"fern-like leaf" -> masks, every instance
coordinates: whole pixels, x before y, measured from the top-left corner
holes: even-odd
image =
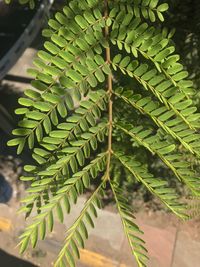
[[[115,126],[131,137],[137,142],[141,145],[148,149],[152,154],[155,154],[170,168],[180,181],[184,182],[192,192],[195,195],[199,195],[199,191],[200,187],[197,186],[200,182],[199,178],[194,171],[190,168],[190,164],[182,159],[180,154],[176,153],[176,146],[174,143],[170,143],[166,141],[160,141],[158,135],[153,135],[153,129],[144,129],[144,127],[140,126],[132,128],[130,124],[123,122],[124,123],[119,123]]]
[[[104,171],[106,165],[105,163],[107,154],[105,153],[99,155],[89,164],[80,171],[75,174],[69,179],[64,182],[62,186],[50,200],[45,204],[40,207],[40,213],[33,218],[32,217],[33,223],[31,226],[28,226],[20,238],[22,239],[20,243],[21,249],[22,254],[28,245],[28,242],[34,240],[31,245],[34,247],[36,246],[38,238],[38,233],[40,233],[41,240],[45,238],[46,234],[47,224],[50,232],[53,230],[54,214],[55,210],[60,221],[63,222],[63,211],[62,206],[64,206],[67,213],[69,213],[71,209],[71,203],[76,204],[78,196],[84,192],[84,188],[88,188],[91,182],[91,178],[96,178],[99,173]],[[26,198],[22,199],[22,202],[28,204],[33,201],[33,197],[35,198],[38,196],[34,195],[30,195]],[[46,180],[41,181],[32,182],[32,188],[39,186],[46,185]]]
[[[182,218],[187,218],[186,211],[186,206],[178,201],[179,198],[174,189],[168,187],[166,181],[156,178],[151,174],[148,171],[145,167],[146,166],[142,166],[140,162],[129,156],[124,155],[123,152],[115,152],[114,154],[117,159],[122,163],[124,167],[128,169],[138,181],[144,184],[146,188],[156,196],[173,212],[177,215]]]
[[[151,97],[146,97],[142,98],[139,94],[134,95],[133,91],[124,91],[120,89],[116,91],[116,95],[124,99],[128,103],[141,112],[141,113],[146,114],[160,127],[165,131],[178,140],[186,149],[195,154],[200,155],[198,142],[199,136],[196,132],[188,127],[181,119],[177,117],[173,110],[169,110],[164,106],[160,106],[158,102],[154,101]],[[191,120],[192,124],[199,120],[199,114],[191,114],[191,112],[188,116],[189,120]],[[184,104],[179,101],[179,105]]]
[[[141,237],[140,237],[143,233],[137,225],[133,220],[135,220],[135,218],[131,209],[127,202],[127,198],[123,197],[123,192],[118,186],[118,185],[111,183],[111,186],[115,199],[119,214],[121,218],[122,224],[133,254],[134,255],[139,267],[143,267],[147,266],[146,263],[148,259],[147,255],[147,250],[145,247],[145,243]]]
[[[58,258],[55,264],[56,267],[66,266],[66,264],[70,266],[75,266],[75,263],[74,258],[79,258],[79,248],[84,248],[84,245],[85,241],[88,237],[88,233],[87,226],[85,225],[90,225],[90,227],[94,227],[93,218],[97,217],[97,208],[101,208],[101,203],[100,199],[103,194],[103,187],[105,182],[103,181],[86,203],[78,218],[77,218],[72,227],[69,228],[67,232],[67,236],[63,247],[60,252],[58,256]]]
[[[195,93],[192,82],[188,78],[188,73],[179,61],[172,38],[174,32],[157,25],[162,23],[168,4],[158,0],[118,0],[114,1],[82,0],[69,0],[61,11],[48,21],[49,28],[43,30],[43,35],[47,39],[34,61],[35,68],[28,70],[33,77],[31,86],[19,100],[20,107],[15,112],[20,116],[19,127],[13,131],[15,138],[8,142],[8,146],[16,146],[19,155],[27,145],[31,151],[34,163],[23,167],[26,173],[20,180],[28,182],[27,195],[22,201],[21,211],[25,212],[26,217],[31,216],[32,221],[21,236],[20,247],[21,252],[25,251],[29,244],[35,247],[39,239],[44,239],[48,231],[52,232],[56,213],[58,219],[63,223],[65,213],[70,213],[72,206],[91,184],[92,178],[96,178],[95,184],[100,184],[86,203],[78,218],[68,230],[66,239],[54,266],[75,266],[75,261],[79,256],[79,249],[83,248],[88,235],[88,225],[94,227],[93,219],[97,216],[97,208],[101,207],[101,197],[107,185],[111,186],[126,235],[139,266],[146,266],[147,254],[143,240],[137,235],[143,233],[135,223],[133,214],[123,195],[123,191],[119,188],[127,178],[134,177],[171,210],[182,219],[188,218],[186,205],[179,202],[179,197],[175,190],[169,187],[166,179],[156,178],[149,171],[149,163],[140,162],[138,155],[141,145],[145,148],[143,153],[150,152],[155,155],[171,170],[174,175],[190,189],[192,196],[199,198],[200,193],[199,180],[194,167],[183,157],[185,151],[198,161],[200,154],[199,130],[200,126],[200,116],[192,99]],[[134,152],[131,146],[137,143],[138,147]],[[37,214],[32,216],[33,209]],[[26,0],[22,3],[34,2]],[[120,179],[120,185],[115,182]]]

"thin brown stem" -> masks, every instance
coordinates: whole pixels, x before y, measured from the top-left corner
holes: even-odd
[[[108,76],[107,85],[109,98],[108,107],[108,119],[109,119],[108,123],[109,127],[108,138],[108,154],[107,167],[106,176],[109,181],[110,177],[110,167],[112,152],[112,130],[113,114],[113,110],[112,91],[112,81],[113,79],[112,74],[109,74]],[[106,60],[109,65],[111,62],[111,54],[110,47],[108,44],[108,47],[106,49]],[[105,18],[109,17],[108,16],[108,0],[104,0],[105,8]],[[105,28],[105,36],[109,44],[109,28],[107,25]]]

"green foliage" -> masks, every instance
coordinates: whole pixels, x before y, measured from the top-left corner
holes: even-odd
[[[146,262],[148,259],[147,252],[148,252],[146,248],[145,247],[145,243],[141,237],[140,237],[143,233],[140,229],[133,221],[135,218],[131,209],[127,202],[126,198],[123,197],[123,191],[119,188],[118,184],[115,184],[111,183],[111,187],[115,198],[116,203],[121,219],[124,230],[131,248],[132,252],[135,257],[139,267],[146,266]]]
[[[33,209],[38,214],[32,216],[32,221],[21,236],[20,246],[22,254],[30,244],[35,248],[39,239],[44,239],[48,231],[52,231],[56,214],[61,223],[65,213],[70,213],[72,204],[76,204],[78,197],[88,189],[93,179],[96,179],[97,188],[85,204],[79,216],[67,232],[65,241],[54,266],[75,266],[75,261],[79,256],[79,248],[83,248],[88,235],[88,226],[94,227],[94,220],[101,205],[101,199],[107,187],[111,187],[126,236],[139,266],[147,266],[147,251],[140,236],[142,232],[134,222],[134,217],[131,209],[118,182],[120,173],[115,172],[117,166],[122,166],[133,180],[141,183],[168,208],[182,219],[188,218],[186,205],[180,202],[177,192],[171,188],[165,178],[159,178],[151,173],[148,163],[144,161],[144,156],[148,153],[160,160],[177,177],[179,182],[186,185],[193,197],[200,198],[199,178],[189,162],[182,156],[187,153],[197,160],[200,155],[200,145],[198,132],[200,115],[192,100],[195,93],[192,82],[188,78],[188,73],[180,62],[171,38],[174,33],[155,25],[164,21],[164,13],[169,6],[156,0],[128,0],[108,1],[86,0],[82,1],[72,0],[63,10],[55,14],[55,18],[49,20],[49,28],[43,31],[44,36],[49,39],[44,43],[44,50],[38,52],[38,57],[33,61],[36,68],[28,71],[34,78],[31,89],[26,90],[25,96],[19,99],[20,108],[15,111],[23,118],[19,121],[19,128],[12,132],[17,137],[9,142],[8,146],[17,146],[17,152],[21,153],[27,145],[33,152],[34,165],[25,166],[26,175],[20,179],[29,182],[30,186],[27,190],[27,195],[22,201],[21,211],[25,212],[27,217],[31,216]]]
[[[177,201],[178,197],[174,191],[173,189],[167,187],[167,182],[157,178],[154,178],[152,174],[148,173],[148,170],[137,161],[131,157],[118,152],[119,153],[114,154],[114,155],[123,165],[125,167],[133,174],[136,179],[144,184],[149,191],[155,195],[170,209],[176,214],[181,217],[183,218],[187,215],[180,213],[184,210],[185,212],[185,207]]]

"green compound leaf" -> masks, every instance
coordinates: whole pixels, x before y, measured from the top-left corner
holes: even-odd
[[[13,130],[14,139],[8,142],[8,146],[17,148],[18,155],[28,148],[32,152],[33,164],[25,166],[21,181],[28,182],[27,194],[21,201],[22,205],[19,211],[25,213],[25,218],[32,216],[20,238],[20,252],[24,253],[29,246],[36,247],[39,240],[45,239],[48,233],[53,231],[56,220],[65,222],[65,215],[71,213],[80,196],[86,192],[92,192],[79,215],[66,232],[66,237],[54,266],[63,267],[67,266],[74,267],[89,235],[89,229],[95,226],[94,222],[99,209],[103,207],[102,199],[107,189],[112,192],[122,223],[124,231],[130,245],[132,253],[139,267],[148,266],[148,254],[142,237],[143,233],[135,221],[135,217],[122,189],[128,183],[140,182],[170,210],[182,219],[187,219],[187,206],[179,201],[179,196],[164,178],[157,178],[149,172],[159,163],[159,167],[167,173],[172,183],[176,177],[179,183],[184,183],[191,196],[200,197],[200,181],[195,167],[199,164],[200,150],[200,115],[192,99],[195,93],[194,87],[189,74],[182,64],[171,39],[175,31],[162,28],[162,22],[169,5],[158,0],[118,0],[114,1],[82,0],[71,0],[48,21],[48,28],[43,30],[44,46],[33,61],[34,67],[27,72],[33,77],[31,85],[18,100],[20,107],[14,112],[20,117],[17,129]],[[34,0],[20,0],[20,4],[28,4],[33,8]]]

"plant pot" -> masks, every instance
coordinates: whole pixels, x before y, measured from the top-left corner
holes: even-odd
[[[13,66],[24,51],[32,42],[41,28],[43,24],[45,15],[49,12],[49,9],[51,5],[51,2],[47,0],[43,0],[39,1],[34,10],[30,10],[29,6],[24,6],[20,5],[17,1],[13,1],[10,5],[6,5],[2,0],[0,0],[0,80],[4,77],[11,67]]]

